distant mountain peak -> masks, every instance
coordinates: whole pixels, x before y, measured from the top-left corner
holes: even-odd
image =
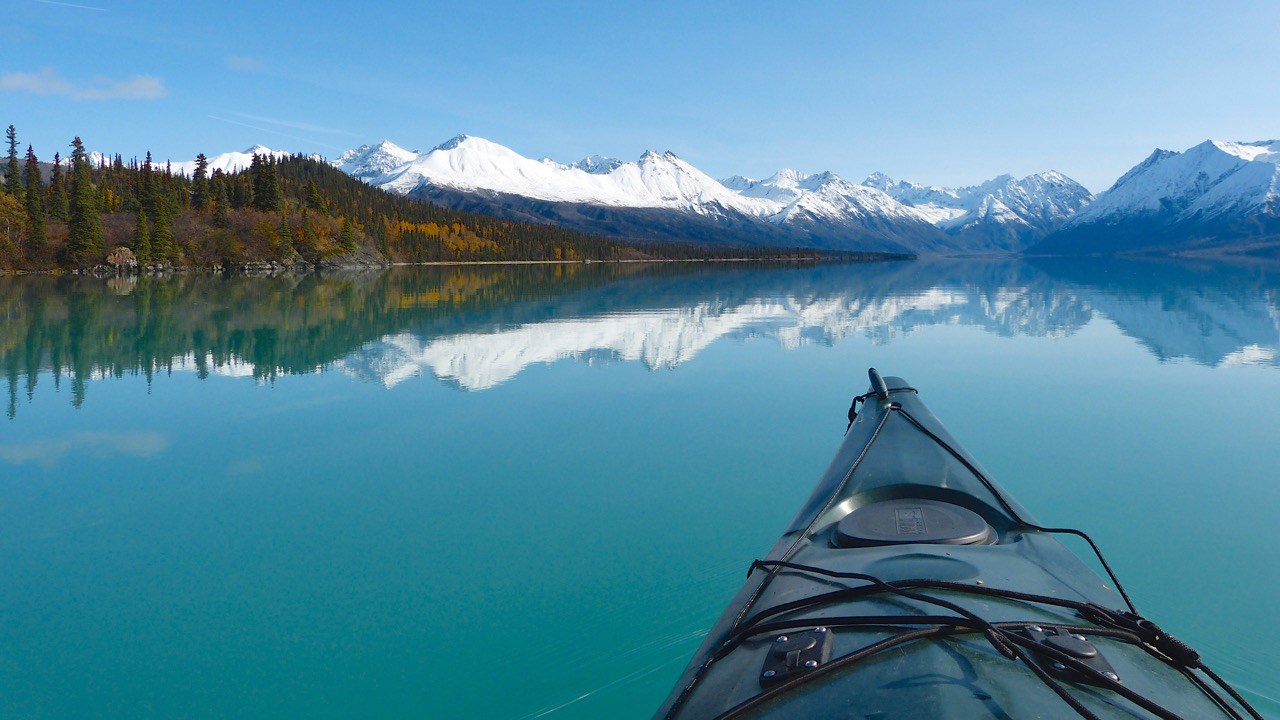
[[[794,169],[788,168],[782,168],[761,183],[778,187],[790,188],[795,187],[808,176]]]
[[[615,158],[598,155],[590,155],[572,164],[571,167],[581,170],[591,174],[605,175],[623,165],[623,161]]]
[[[458,134],[445,142],[438,145],[433,149],[436,150],[448,151],[456,148],[474,138],[472,136],[465,134]]]
[[[875,188],[883,191],[895,185],[895,181],[889,176],[882,172],[877,171],[872,173],[861,183],[866,186]]]
[[[1119,178],[1096,202],[1073,218],[1036,248],[1046,252],[1117,252],[1172,248],[1194,249],[1205,252],[1219,252],[1243,242],[1255,253],[1280,236],[1280,141],[1270,140],[1245,142],[1206,140],[1181,152],[1157,149]]]

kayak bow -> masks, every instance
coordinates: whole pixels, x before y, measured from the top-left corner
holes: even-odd
[[[1038,525],[952,438],[901,377],[883,378],[872,368],[870,392],[854,399],[844,442],[812,494],[766,558],[751,564],[746,583],[715,625],[655,717],[664,720],[727,720],[731,718],[849,718],[857,720],[1011,718],[1261,718],[1260,714],[1203,663],[1196,652],[1139,614],[1095,544],[1082,531]],[[1086,539],[1108,577],[1099,576],[1056,538],[1065,533]]]

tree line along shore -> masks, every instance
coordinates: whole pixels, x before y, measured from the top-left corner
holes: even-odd
[[[20,157],[16,128],[10,124],[0,190],[0,271],[73,271],[138,272],[182,269],[219,271],[271,267],[377,266],[391,263],[688,259],[879,259],[872,253],[827,253],[801,248],[726,248],[671,244],[634,244],[545,224],[515,221],[409,200],[366,185],[315,157],[254,155],[249,168],[236,172],[210,171],[206,156],[198,155],[190,176],[146,158],[125,160],[119,155],[92,160],[79,136],[71,141],[67,158],[56,152],[49,162],[42,162],[29,145]]]

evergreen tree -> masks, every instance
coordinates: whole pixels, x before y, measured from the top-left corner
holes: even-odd
[[[278,250],[278,254],[282,259],[287,258],[294,253],[293,240],[293,235],[286,216],[282,212],[277,230]]]
[[[137,188],[136,192],[140,208],[154,218],[157,207],[157,184],[150,151],[148,151],[137,177]]]
[[[153,259],[153,253],[150,232],[145,212],[140,209],[137,214],[137,221],[132,239],[134,252],[140,266],[150,265]]]
[[[28,215],[28,249],[33,252],[42,250],[47,242],[45,196],[45,192],[38,160],[31,146],[28,145],[25,162],[25,204]]]
[[[349,217],[343,219],[342,228],[339,239],[339,243],[342,249],[349,253],[354,253],[357,249],[357,241],[355,227],[353,222]]]
[[[169,212],[165,203],[159,203],[156,208],[151,229],[151,251],[156,261],[165,261],[176,262],[179,258],[179,253],[174,240],[174,236]]]
[[[229,177],[227,181],[230,196],[231,206],[234,209],[241,209],[250,205],[252,200],[251,184],[245,174],[238,175]]]
[[[305,200],[305,207],[311,210],[321,212],[324,216],[328,217],[328,208],[321,195],[318,188],[313,180],[309,178],[307,186]]]
[[[250,172],[252,183],[252,204],[255,209],[264,212],[280,211],[283,208],[281,186],[274,159],[271,155],[262,155],[254,154],[251,165]]]
[[[20,181],[20,169],[17,149],[16,128],[11,123],[6,130],[6,136],[8,147],[7,161],[4,171],[4,191],[16,197],[22,199],[22,191]]]
[[[50,185],[48,191],[48,213],[51,218],[65,222],[69,219],[69,204],[67,190],[61,163],[60,153],[55,153]]]
[[[320,253],[320,234],[312,221],[310,212],[304,208],[301,215],[301,245],[297,249],[309,261],[317,259]]]
[[[208,161],[204,153],[199,153],[196,158],[196,166],[192,180],[191,199],[191,206],[198,211],[204,211],[210,200],[209,184],[207,178]]]
[[[72,183],[69,207],[69,227],[68,246],[73,262],[82,263],[101,250],[103,245],[103,233],[98,202],[98,194],[91,180],[90,164],[81,139],[77,136],[72,143]]]
[[[212,220],[212,224],[216,227],[224,230],[230,226],[230,220],[228,207],[230,202],[227,196],[226,188],[224,183],[218,183],[216,187],[215,202],[215,208]]]

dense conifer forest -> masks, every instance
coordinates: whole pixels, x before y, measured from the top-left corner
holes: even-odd
[[[8,126],[0,192],[0,271],[117,270],[134,271],[171,269],[232,270],[258,266],[293,267],[380,265],[391,262],[481,261],[545,261],[734,258],[816,259],[815,250],[631,244],[549,225],[512,221],[409,200],[367,185],[314,158],[254,156],[251,167],[238,173],[209,172],[207,158],[201,153],[190,176],[154,162],[148,152],[144,159],[91,158],[79,136],[70,143],[66,159],[59,152],[43,163],[29,145],[22,156],[15,127]]]

